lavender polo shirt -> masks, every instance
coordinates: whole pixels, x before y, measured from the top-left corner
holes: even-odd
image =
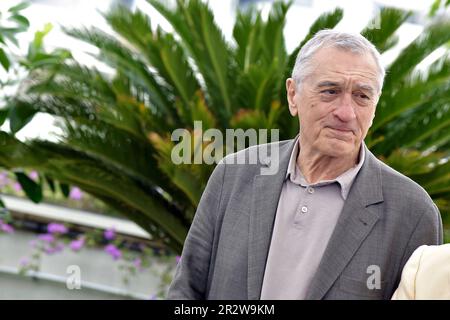
[[[299,147],[299,142],[297,137],[290,159],[278,204],[272,237],[262,286],[261,299],[305,299],[309,285],[318,267],[343,207],[353,182],[364,162],[365,157],[364,146],[360,148],[358,164],[348,170],[333,180],[325,180],[312,184],[308,184],[296,163]]]

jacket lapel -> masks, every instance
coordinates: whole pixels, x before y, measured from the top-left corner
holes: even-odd
[[[382,192],[381,170],[380,165],[374,155],[364,145],[366,156],[365,162],[359,173],[356,177],[337,223],[315,275],[310,285],[307,299],[322,299],[342,272],[380,217],[380,213],[381,206],[372,206],[383,201]]]
[[[255,176],[253,183],[253,200],[251,206],[249,233],[248,276],[248,300],[259,300],[268,252],[272,235],[273,226],[278,203],[290,156],[296,139],[293,139],[279,147],[279,157],[271,157],[262,160],[266,167],[275,163],[268,162],[275,158],[279,163],[277,172],[273,175],[265,175],[263,174]]]

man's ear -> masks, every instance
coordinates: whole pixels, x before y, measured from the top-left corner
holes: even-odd
[[[289,110],[292,116],[296,116],[298,113],[297,107],[298,109],[298,107],[295,101],[296,91],[296,84],[294,80],[295,79],[289,78],[286,81],[287,101],[288,101],[289,109]]]

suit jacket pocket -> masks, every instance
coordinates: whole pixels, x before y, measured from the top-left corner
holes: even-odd
[[[338,281],[339,283],[339,289],[342,291],[353,294],[358,296],[362,296],[370,298],[375,298],[382,299],[385,285],[386,285],[386,281],[380,281],[380,288],[376,288],[370,289],[367,283],[367,280],[362,280],[350,278],[345,276],[341,275]]]

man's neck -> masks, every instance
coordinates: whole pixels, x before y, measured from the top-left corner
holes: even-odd
[[[306,147],[300,147],[296,162],[302,173],[308,183],[314,183],[325,180],[333,180],[357,164],[359,157],[359,149],[353,154],[346,157],[333,157],[312,151]]]

